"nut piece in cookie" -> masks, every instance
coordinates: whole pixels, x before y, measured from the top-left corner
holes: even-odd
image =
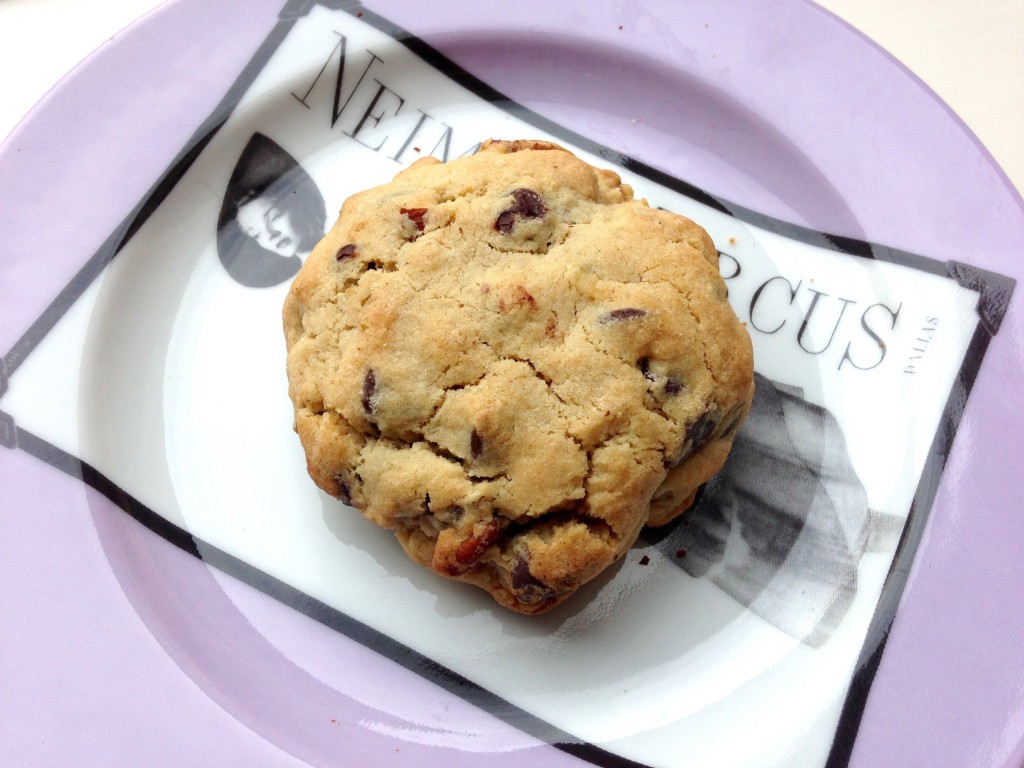
[[[751,341],[727,301],[715,247],[704,230],[690,220],[646,205],[613,171],[592,167],[561,147],[544,141],[487,141],[478,154],[445,163],[423,157],[385,185],[356,194],[344,203],[337,221],[297,275],[283,307],[289,389],[310,475],[320,487],[394,532],[411,558],[442,575],[483,587],[502,605],[529,615],[549,610],[621,557],[645,525],[664,525],[687,509],[697,489],[721,468],[753,398]]]

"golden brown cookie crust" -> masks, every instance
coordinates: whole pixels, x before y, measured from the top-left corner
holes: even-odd
[[[753,397],[751,341],[726,299],[715,247],[704,230],[686,218],[649,207],[612,171],[594,168],[555,144],[539,141],[488,141],[477,155],[445,163],[422,158],[385,185],[349,197],[332,229],[314,250],[293,283],[284,306],[289,391],[310,474],[319,487],[361,510],[371,520],[394,531],[410,557],[440,573],[486,588],[500,604],[528,614],[548,610],[620,557],[646,524],[665,524],[689,507],[696,489],[720,469]]]

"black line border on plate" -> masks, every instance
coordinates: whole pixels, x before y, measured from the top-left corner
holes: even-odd
[[[138,523],[188,554],[252,587],[308,617],[340,633],[541,741],[595,765],[611,768],[648,768],[641,764],[583,741],[518,707],[465,677],[362,622],[314,598],[196,536],[187,530],[171,522],[141,502],[91,465],[25,430],[17,427],[17,446],[28,454],[78,480],[100,493]]]
[[[948,397],[898,545],[871,622],[840,715],[826,768],[841,768],[849,763],[869,693],[958,427],[991,337],[998,331],[1015,288],[1014,279],[955,261],[945,262],[871,242],[821,232],[780,220],[725,200],[561,126],[506,97],[409,32],[352,0],[286,0],[274,27],[210,115],[206,118],[157,182],[0,361],[0,397],[6,392],[8,379],[159,206],[234,111],[237,104],[296,23],[316,6],[347,12],[392,37],[433,68],[482,99],[529,124],[652,181],[743,222],[796,241],[829,248],[843,254],[898,264],[949,278],[978,293],[978,323]],[[571,736],[397,641],[203,541],[148,508],[90,465],[17,426],[11,414],[0,411],[0,447],[19,448],[95,489],[145,527],[173,545],[405,667],[527,733],[567,753],[603,768],[643,768],[640,764]]]

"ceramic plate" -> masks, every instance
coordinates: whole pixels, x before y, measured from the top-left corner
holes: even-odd
[[[1021,756],[1021,606],[1002,586],[1019,578],[1018,476],[1022,368],[1015,292],[1024,223],[1020,199],[957,120],[894,62],[811,4],[696,4],[681,12],[666,2],[559,9],[527,5],[506,19],[457,2],[436,16],[409,2],[275,2],[206,4],[177,0],[141,22],[75,72],[3,146],[5,224],[0,424],[13,622],[4,633],[14,691],[32,699],[11,739],[26,763],[40,746],[51,763],[86,753],[105,763],[203,760],[220,764],[725,766],[874,765],[894,754],[903,762],[1011,764]],[[392,537],[311,485],[292,429],[279,310],[290,280],[349,194],[386,180],[418,157],[468,156],[489,136],[549,138],[618,173],[652,204],[691,216],[713,234],[732,303],[754,338],[759,393],[730,462],[681,523],[645,533],[621,564],[566,604],[540,619],[509,615],[473,589],[441,580],[407,561]],[[46,722],[64,726],[41,739]]]

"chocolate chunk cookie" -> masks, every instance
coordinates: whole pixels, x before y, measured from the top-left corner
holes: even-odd
[[[439,573],[483,587],[502,605],[531,615],[550,609],[622,556],[645,526],[666,524],[690,506],[697,488],[721,468],[753,398],[751,341],[727,301],[715,247],[704,230],[686,218],[648,207],[613,172],[592,167],[557,145],[539,141],[489,141],[477,155],[442,164],[433,158],[419,160],[389,183],[346,200],[338,220],[297,275],[284,306],[289,389],[310,475],[320,487],[394,532],[411,558]]]

